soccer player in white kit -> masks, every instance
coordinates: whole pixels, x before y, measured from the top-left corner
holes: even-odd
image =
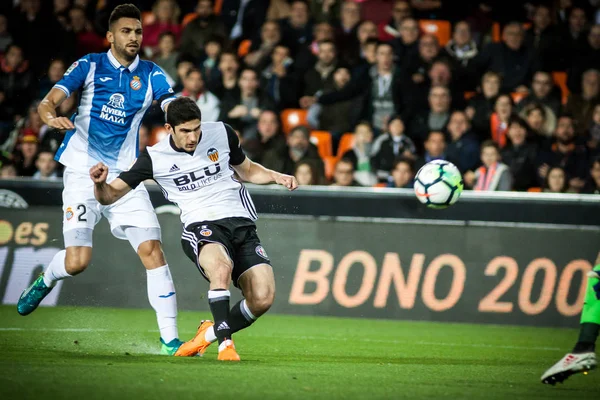
[[[219,341],[218,359],[224,361],[240,361],[232,339],[234,333],[248,327],[272,305],[275,293],[275,282],[270,260],[259,239],[254,221],[257,217],[256,210],[244,185],[236,177],[255,184],[277,183],[293,191],[298,185],[294,177],[270,170],[248,159],[240,148],[239,139],[231,127],[221,122],[201,122],[201,111],[192,99],[181,97],[170,103],[165,126],[170,135],[142,153],[130,170],[121,173],[118,178],[107,184],[106,177],[112,173],[105,164],[99,163],[90,169],[90,176],[95,183],[95,196],[101,204],[114,204],[147,179],[154,179],[161,187],[167,199],[177,204],[181,211],[181,220],[184,226],[182,237],[183,250],[209,282],[208,301],[215,322],[203,320],[195,337],[181,346],[176,355],[189,356],[203,353],[212,342]],[[230,308],[229,304],[231,283],[242,290],[244,298]]]
[[[54,159],[65,165],[63,199],[63,234],[66,249],[57,253],[43,274],[22,294],[18,304],[18,311],[22,316],[33,312],[58,281],[83,272],[89,264],[92,256],[92,239],[93,229],[103,216],[109,221],[112,233],[116,238],[128,240],[146,268],[149,302],[156,312],[163,354],[174,354],[182,343],[178,338],[176,295],[171,275],[161,247],[160,227],[148,194],[143,184],[111,206],[102,206],[95,200],[93,183],[89,176],[89,168],[100,161],[111,167],[110,181],[134,163],[138,152],[138,133],[142,118],[155,99],[165,111],[175,96],[162,70],[152,62],[140,60],[138,55],[142,41],[141,13],[132,3],[115,7],[110,17],[107,37],[111,47],[107,53],[90,54],[73,63],[58,83],[51,89],[38,108],[41,118],[50,127],[68,131]],[[81,100],[74,120],[56,116],[55,109],[75,91],[81,91]]]

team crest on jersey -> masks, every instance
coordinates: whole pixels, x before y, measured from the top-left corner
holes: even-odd
[[[134,76],[132,80],[130,82],[130,86],[132,89],[137,91],[138,90],[142,87],[142,84],[139,77],[138,76]]]
[[[110,96],[107,106],[119,109],[124,109],[124,103],[125,99],[123,95],[118,93],[115,93]]]
[[[71,220],[74,215],[74,214],[71,207],[67,207],[65,214],[67,220]]]
[[[219,158],[219,154],[217,149],[213,148],[211,148],[207,151],[207,155],[210,160],[214,162],[217,162]]]
[[[77,62],[76,60],[66,71],[64,74],[64,76],[68,76],[79,64],[78,60]]]
[[[258,245],[255,250],[257,255],[258,255],[263,258],[267,260],[269,260],[268,256],[265,250],[262,245]]]
[[[205,236],[203,237],[208,237],[212,235],[212,230],[208,229],[203,229],[200,231],[200,235]]]

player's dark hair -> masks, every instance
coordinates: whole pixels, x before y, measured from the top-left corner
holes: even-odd
[[[195,101],[187,97],[178,97],[178,98],[169,103],[165,121],[175,129],[175,127],[182,124],[196,119],[201,120],[201,112]]]
[[[141,21],[141,13],[139,9],[135,5],[131,4],[123,4],[116,7],[112,12],[109,18],[109,29],[111,29],[113,25],[117,21],[122,18],[129,18],[136,19]]]

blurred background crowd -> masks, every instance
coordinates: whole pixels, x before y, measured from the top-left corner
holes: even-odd
[[[88,53],[107,51],[105,35],[109,14],[118,3],[134,2],[143,12],[144,42],[141,56],[157,63],[167,74],[176,92],[196,100],[206,121],[224,120],[238,132],[245,152],[253,160],[278,171],[296,175],[302,185],[411,187],[415,170],[433,159],[445,159],[457,165],[470,189],[487,191],[498,190],[600,193],[600,0],[484,0],[137,0],[7,0],[0,3],[0,178],[60,179],[61,171],[53,157],[65,133],[45,127],[36,111],[39,102],[75,60]],[[162,111],[153,105],[140,130],[140,149],[152,144],[165,135]],[[60,106],[59,115],[72,116],[79,101],[75,93]]]

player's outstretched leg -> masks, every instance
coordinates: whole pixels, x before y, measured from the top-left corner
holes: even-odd
[[[29,314],[35,310],[46,296],[50,293],[56,283],[60,280],[71,277],[83,271],[88,265],[91,259],[92,247],[72,246],[55,254],[47,269],[27,288],[22,293],[19,299],[17,306],[18,313],[24,316]]]
[[[234,305],[231,310],[229,316],[229,321],[232,334],[248,327],[260,316],[266,313],[273,303],[275,294],[275,284],[273,272],[271,266],[267,264],[260,264],[247,271],[240,277],[239,282],[240,287],[246,297]],[[202,321],[195,338],[189,342],[194,342],[195,346],[190,349],[201,355],[205,352],[209,345],[217,340],[215,332],[214,325],[211,321]]]
[[[150,304],[156,313],[157,321],[160,333],[161,353],[167,355],[174,355],[183,343],[179,338],[177,324],[177,306],[176,293],[169,267],[167,263],[159,240],[146,240],[140,243],[138,238],[147,238],[148,234],[145,229],[130,227],[125,230],[125,234],[136,250],[146,270],[147,276],[147,291]],[[160,237],[160,233],[156,234]]]
[[[198,262],[202,267],[208,278],[210,283],[208,294],[208,298],[210,309],[214,319],[214,335],[219,344],[219,350],[218,359],[224,361],[239,361],[240,359],[232,340],[232,333],[229,320],[230,314],[229,304],[230,296],[229,288],[231,281],[231,275],[233,268],[233,263],[222,244],[210,243],[202,246],[200,251]],[[188,356],[197,354],[204,343],[204,338],[202,334],[211,323],[205,321],[202,324],[196,336],[191,340],[182,345],[175,355]]]
[[[595,344],[600,332],[600,265],[597,265],[588,275],[587,289],[581,319],[581,323],[579,339],[572,352],[566,355],[552,367],[545,372],[541,379],[542,383],[554,385],[562,382],[575,373],[586,372],[597,367],[597,362],[595,352]]]

